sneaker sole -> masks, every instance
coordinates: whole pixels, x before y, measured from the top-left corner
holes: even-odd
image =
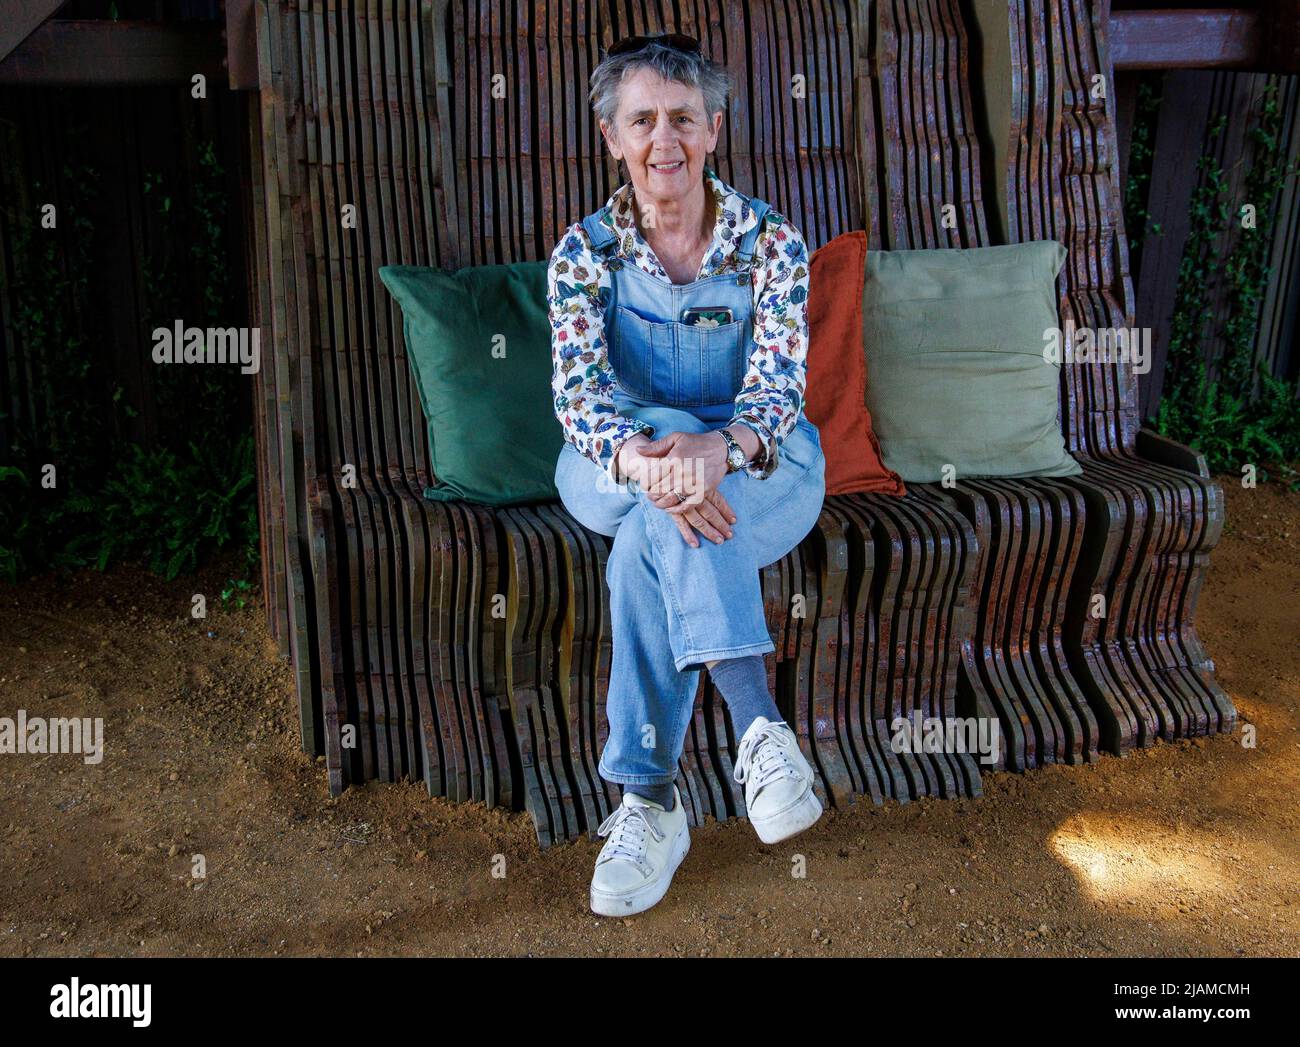
[[[762,842],[766,844],[778,843],[802,832],[817,822],[823,813],[823,809],[811,787],[805,797],[790,807],[772,816],[760,819],[750,816],[751,824]]]
[[[667,892],[677,869],[688,852],[690,845],[688,826],[684,823],[675,843],[667,872],[659,881],[650,883],[629,894],[610,894],[592,889],[590,893],[590,907],[595,914],[605,916],[630,916],[646,911],[661,901]]]

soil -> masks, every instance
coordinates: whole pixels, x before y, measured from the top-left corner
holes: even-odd
[[[217,594],[230,569],[218,563],[198,578],[166,583],[136,567],[0,586],[0,715],[103,717],[106,755],[96,766],[75,755],[0,755],[0,954],[7,955],[617,955],[1300,955],[1300,653],[1296,644],[1300,612],[1300,495],[1270,484],[1248,491],[1225,475],[1229,519],[1201,600],[1197,624],[1223,685],[1256,735],[1253,749],[1237,733],[1164,745],[1088,765],[986,775],[983,798],[829,810],[818,826],[787,844],[764,847],[744,821],[694,829],[691,850],[663,903],[637,918],[605,921],[587,911],[587,892],[597,841],[538,849],[528,816],[430,799],[419,784],[369,785],[330,799],[323,764],[300,752],[290,669],[278,659],[256,596],[243,608],[224,608]],[[194,592],[209,594],[206,621],[189,616]]]

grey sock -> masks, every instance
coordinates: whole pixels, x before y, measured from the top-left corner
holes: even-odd
[[[759,654],[718,661],[709,672],[714,684],[724,697],[731,717],[737,743],[756,718],[762,716],[771,721],[782,721],[781,716],[769,691],[764,660]]]
[[[667,811],[675,810],[674,782],[655,785],[627,785],[622,787],[623,793],[631,792],[643,798],[659,804]]]

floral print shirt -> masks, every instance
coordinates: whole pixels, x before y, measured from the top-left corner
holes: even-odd
[[[551,255],[548,270],[548,308],[552,330],[554,408],[567,440],[617,482],[622,482],[614,461],[624,442],[640,430],[653,437],[654,426],[618,413],[611,394],[618,380],[608,358],[603,315],[613,276],[579,221],[566,230]],[[747,424],[759,435],[763,446],[745,471],[759,480],[772,475],[778,463],[777,448],[794,427],[804,406],[807,342],[806,302],[808,293],[809,263],[805,242],[797,229],[782,215],[770,209],[755,245],[753,348],[731,422]],[[757,220],[745,196],[728,185],[706,166],[703,176],[716,201],[713,241],[703,258],[697,280],[737,270],[736,254],[744,234]],[[617,255],[667,283],[671,279],[636,226],[632,203],[635,189],[629,181],[609,199],[606,221],[618,235]]]

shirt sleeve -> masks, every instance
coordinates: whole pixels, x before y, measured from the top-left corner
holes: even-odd
[[[552,389],[555,413],[562,426],[565,438],[583,455],[602,468],[614,483],[625,482],[616,464],[617,454],[627,439],[641,431],[652,437],[656,429],[646,422],[617,413],[612,394],[618,382],[608,357],[603,315],[612,289],[609,268],[593,252],[585,229],[578,222],[567,230],[553,251],[548,268],[548,310],[552,332]]]
[[[804,405],[808,338],[807,307],[809,268],[806,244],[798,230],[784,216],[770,211],[755,246],[755,257],[761,260],[754,289],[753,348],[731,422],[750,425],[764,442],[758,458],[745,468],[748,474],[761,480],[771,476],[778,465],[778,447],[794,428]]]

